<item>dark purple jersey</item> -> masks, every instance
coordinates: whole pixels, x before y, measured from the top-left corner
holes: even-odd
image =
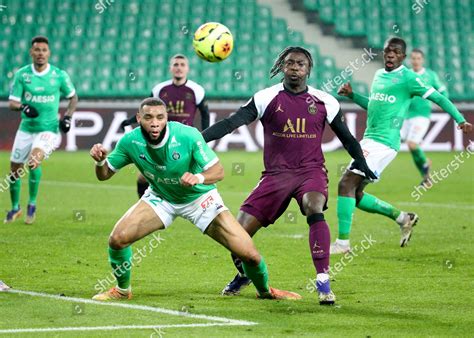
[[[247,104],[248,108],[256,110],[264,129],[264,159],[265,173],[269,173],[310,168],[320,168],[324,166],[324,158],[321,146],[325,122],[331,123],[334,118],[340,110],[340,106],[337,100],[329,94],[309,86],[306,91],[296,94],[285,89],[282,83],[273,86],[257,92]]]
[[[197,108],[200,105],[204,98],[205,94],[204,88],[198,84],[188,79],[185,84],[178,86],[173,84],[171,79],[160,83],[155,86],[152,91],[153,97],[158,97],[166,103],[168,112],[168,120],[182,123],[186,125],[192,126],[195,116]]]

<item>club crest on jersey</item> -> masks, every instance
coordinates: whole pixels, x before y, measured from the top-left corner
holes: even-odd
[[[23,76],[24,81],[26,84],[30,84],[31,82],[31,75],[27,73],[24,73]]]
[[[179,160],[181,156],[178,152],[174,151],[172,155],[172,158],[175,160]]]
[[[315,104],[314,103],[308,106],[308,113],[312,115],[318,114],[317,113],[317,108]]]
[[[192,99],[193,97],[194,96],[190,93],[186,93],[185,95],[185,99],[188,100]]]

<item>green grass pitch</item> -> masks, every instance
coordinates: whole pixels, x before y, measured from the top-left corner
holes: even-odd
[[[410,195],[420,179],[409,154],[401,152],[384,174],[381,182],[368,187],[367,191],[406,210],[418,212],[421,219],[407,248],[399,248],[399,229],[394,222],[381,216],[356,211],[351,244],[367,245],[348,260],[334,255],[330,265],[339,267],[332,279],[332,287],[338,299],[336,307],[320,307],[310,281],[315,275],[307,242],[307,226],[295,202],[276,224],[259,232],[254,239],[269,266],[271,286],[300,292],[302,301],[256,301],[254,287],[248,287],[239,297],[222,297],[219,293],[235,272],[227,251],[186,221],[178,220],[159,236],[163,239],[132,271],[134,299],[126,304],[145,305],[196,314],[256,322],[253,326],[167,327],[152,330],[153,325],[212,323],[208,320],[126,308],[101,306],[91,303],[80,303],[20,294],[0,293],[0,330],[125,325],[143,325],[149,328],[111,331],[74,331],[14,334],[17,336],[114,336],[193,337],[252,336],[256,337],[319,336],[473,336],[473,258],[474,162],[471,157],[417,201]],[[37,222],[29,227],[21,221],[0,225],[0,279],[16,289],[88,299],[95,293],[94,286],[98,279],[105,279],[110,273],[107,257],[107,238],[115,222],[136,201],[134,168],[125,168],[108,182],[97,182],[88,152],[67,153],[57,151],[44,165],[38,205]],[[258,181],[262,165],[262,153],[233,152],[219,154],[226,170],[226,177],[218,187],[228,207],[236,214],[240,204]],[[336,235],[336,197],[339,168],[348,162],[348,155],[339,151],[326,154],[327,167],[330,172],[330,201],[326,216],[334,239]],[[456,153],[430,153],[436,170],[447,167]],[[8,170],[9,154],[3,151],[0,155],[0,169],[3,179]],[[1,211],[11,208],[7,191],[0,193]],[[26,208],[28,182],[23,179],[22,208]],[[149,237],[133,245],[135,249],[148,246]],[[366,236],[376,241],[370,245],[362,242]]]

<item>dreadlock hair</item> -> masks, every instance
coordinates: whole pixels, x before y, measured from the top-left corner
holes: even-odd
[[[313,66],[313,60],[310,52],[304,48],[303,47],[295,46],[289,46],[284,49],[278,56],[273,65],[270,71],[270,78],[272,78],[282,71],[285,59],[288,54],[293,52],[302,53],[306,56],[309,62],[309,69],[308,78],[310,73]]]

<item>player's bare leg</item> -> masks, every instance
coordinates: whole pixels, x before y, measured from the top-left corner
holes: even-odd
[[[24,172],[24,164],[20,163],[10,162],[10,171],[9,175],[10,189],[10,194],[12,206],[12,210],[8,211],[6,216],[3,223],[10,223],[14,221],[21,216],[22,212],[19,204],[21,187],[21,178]]]
[[[327,198],[321,193],[316,191],[304,193],[302,201],[302,205],[304,213],[307,217],[307,222],[309,226],[309,244],[311,255],[316,271],[316,282],[319,298],[320,305],[330,305],[334,304],[336,298],[330,287],[329,272],[330,240],[330,234],[329,227],[324,218],[323,209]]]
[[[36,214],[36,201],[38,193],[42,172],[41,164],[45,157],[46,156],[44,150],[37,148],[32,149],[32,150],[27,163],[29,170],[29,200],[27,208],[27,214],[25,218],[25,224],[31,224],[34,222]]]
[[[245,273],[253,282],[257,290],[257,295],[259,298],[280,299],[299,299],[302,297],[295,293],[287,291],[279,290],[269,287],[268,282],[268,275],[267,266],[255,247],[253,242],[250,236],[241,226],[229,211],[224,211],[218,215],[206,230],[206,234],[221,244],[242,260],[242,267]]]
[[[229,295],[227,296],[239,295],[242,290],[253,282],[246,276],[244,271],[242,267],[242,263],[241,259],[234,254],[231,255],[234,264],[238,271],[238,272],[232,281],[230,281],[222,291],[222,295]],[[239,211],[237,218],[238,223],[243,227],[248,234],[252,237],[262,226],[261,224],[254,216],[242,211]]]
[[[128,299],[132,297],[130,282],[132,262],[131,264],[132,252],[130,245],[157,230],[164,229],[163,223],[152,208],[146,203],[140,200],[128,210],[116,224],[109,238],[109,257],[118,285],[107,291],[95,295],[92,299],[99,300]]]

